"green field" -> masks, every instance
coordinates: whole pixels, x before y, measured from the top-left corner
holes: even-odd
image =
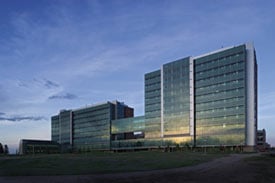
[[[260,156],[259,156],[247,158],[243,160],[249,165],[255,167],[257,167],[257,172],[261,177],[265,177],[268,180],[273,180],[268,182],[274,182],[275,178],[275,173],[274,175],[275,169],[275,155],[271,156],[268,154]]]
[[[141,152],[125,152],[121,153],[103,152],[93,152],[85,154],[63,154],[41,155],[15,156],[0,157],[0,176],[17,176],[40,175],[82,175],[87,174],[110,173],[119,172],[142,171],[173,168],[188,166],[205,162],[227,155],[225,154],[194,152],[170,152],[148,151]]]

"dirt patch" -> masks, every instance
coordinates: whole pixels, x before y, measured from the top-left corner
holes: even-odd
[[[0,177],[0,182],[11,183],[30,183],[34,182],[49,183],[59,183],[63,182],[70,183],[89,183],[98,182],[102,183],[107,182],[126,183],[138,183],[142,182],[159,183],[164,183],[171,182],[176,183],[189,182],[187,183],[200,182],[210,183],[217,182],[230,182],[228,183],[247,182],[255,183],[264,182],[275,182],[275,175],[273,175],[275,171],[275,164],[272,162],[254,160],[256,161],[246,161],[245,158],[258,157],[262,156],[259,154],[236,154],[226,157],[220,158],[213,161],[194,166],[165,170],[157,170],[142,172],[120,173],[112,174],[108,174],[76,176],[42,176],[20,177]]]

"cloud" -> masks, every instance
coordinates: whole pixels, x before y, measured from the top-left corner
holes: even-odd
[[[60,87],[60,85],[55,82],[48,79],[33,78],[32,80],[26,80],[16,79],[15,82],[16,86],[22,88],[32,88],[36,87],[39,88],[46,87],[47,89],[51,89]]]
[[[23,87],[27,88],[30,86],[28,84],[20,80],[17,80],[16,83],[18,87]]]
[[[17,77],[15,78],[5,78],[0,81],[0,84],[6,87],[0,88],[0,99],[2,103],[2,109],[0,105],[0,111],[9,112],[13,112],[15,108],[18,111],[28,111],[28,109],[33,108],[37,108],[36,111],[38,110],[38,105],[43,105],[47,102],[49,97],[53,95],[61,92],[64,90],[63,87],[56,82],[50,79],[43,79],[42,77],[38,77],[26,78]],[[24,112],[21,114],[23,115],[26,113]]]
[[[37,121],[44,120],[47,118],[40,116],[15,116],[9,117],[3,116],[5,117],[0,117],[0,121],[4,121],[17,122],[29,120],[30,121]]]
[[[45,79],[43,80],[45,81],[44,86],[45,86],[49,89],[59,87],[60,85],[52,81]]]
[[[0,116],[2,116],[6,114],[2,112],[1,113],[0,111]]]
[[[76,95],[70,93],[67,93],[63,94],[59,94],[53,95],[47,98],[51,100],[56,99],[65,99],[72,100],[78,98]]]

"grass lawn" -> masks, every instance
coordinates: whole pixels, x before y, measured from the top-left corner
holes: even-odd
[[[275,173],[274,175],[275,169],[275,156],[271,156],[268,154],[260,156],[259,156],[247,158],[244,160],[247,164],[251,166],[256,167],[257,173],[254,177],[260,180],[264,180],[267,182],[274,182],[275,178]]]
[[[106,173],[140,171],[174,168],[193,165],[212,160],[219,157],[226,156],[226,154],[216,153],[187,152],[169,152],[169,153],[154,151],[144,151],[142,152],[126,152],[122,153],[102,152],[93,152],[86,154],[63,154],[41,155],[16,156],[0,157],[0,176],[16,176],[39,175],[76,175]]]

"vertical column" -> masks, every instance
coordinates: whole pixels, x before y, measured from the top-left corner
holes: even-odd
[[[61,111],[59,114],[59,142],[61,145],[61,140],[62,140],[61,136],[62,132],[62,130],[61,126],[62,128],[61,123]]]
[[[190,130],[188,131],[190,131],[190,135],[193,136],[194,136],[194,61],[192,57],[190,57],[189,60],[189,78],[190,92],[189,90],[190,96],[190,122],[189,126]]]
[[[164,136],[164,69],[162,64],[161,71],[161,138],[165,137]]]
[[[73,113],[74,112],[70,111],[70,143],[72,146],[73,142],[73,123],[72,125],[73,121]]]
[[[255,94],[256,94],[255,89],[256,91],[255,82],[255,58],[254,49],[253,45],[250,43],[246,45],[246,105],[247,109],[246,120],[246,145],[249,146],[255,146],[256,144],[256,125],[257,121],[255,112],[256,107]]]

